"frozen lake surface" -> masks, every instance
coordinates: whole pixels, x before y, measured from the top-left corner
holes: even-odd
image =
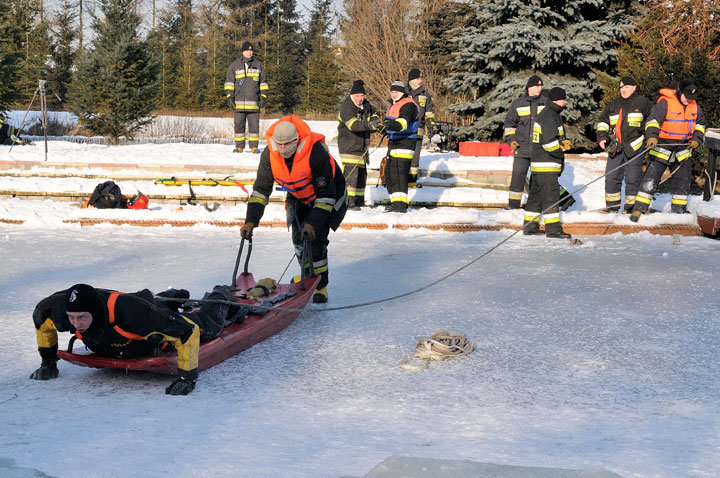
[[[647,234],[584,237],[585,245],[518,235],[476,263],[423,292],[380,305],[336,311],[307,310],[287,330],[201,374],[196,390],[186,398],[164,395],[169,378],[152,374],[86,369],[61,362],[59,379],[42,383],[27,379],[39,363],[31,314],[35,304],[45,296],[78,282],[127,291],[184,287],[196,298],[215,284],[229,282],[237,250],[238,231],[204,226],[189,228],[76,227],[49,229],[0,225],[0,315],[4,330],[0,337],[0,470],[34,470],[54,477],[161,476],[341,477],[362,475],[392,455],[562,469],[603,469],[627,477],[715,477],[720,466],[719,400],[720,366],[719,264],[717,240],[683,236],[675,246],[671,237]],[[414,290],[466,264],[509,235],[509,231],[454,234],[423,230],[393,231],[352,230],[331,234],[329,307],[354,304]],[[406,371],[397,366],[419,339],[440,330],[462,333],[475,342],[476,350],[467,357],[432,363],[427,371]],[[255,276],[278,278],[293,255],[288,232],[261,228],[256,234],[251,269]],[[64,348],[70,335],[63,333],[59,344]],[[297,272],[294,263],[283,280]]]

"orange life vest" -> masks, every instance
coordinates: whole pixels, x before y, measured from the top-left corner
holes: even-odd
[[[685,141],[694,134],[698,111],[697,104],[693,99],[686,107],[679,101],[676,95],[676,91],[672,89],[660,89],[661,96],[658,102],[664,99],[667,104],[667,111],[666,116],[663,122],[660,126],[659,135],[660,139]]]
[[[294,115],[290,115],[277,121],[266,132],[267,146],[270,153],[270,162],[274,179],[283,189],[306,204],[310,204],[317,198],[314,190],[312,173],[310,165],[310,155],[315,143],[320,142],[327,148],[324,135],[312,132],[307,124],[301,119]],[[292,170],[288,170],[285,160],[277,150],[272,139],[275,127],[282,121],[288,121],[294,124],[298,132],[298,147],[292,163]],[[335,161],[328,152],[329,159],[332,166],[333,178],[335,174]]]
[[[387,135],[390,140],[395,140],[411,138],[417,138],[418,126],[419,123],[416,117],[416,120],[406,125],[406,129],[402,131],[396,131],[388,130]],[[386,119],[396,120],[400,118],[400,111],[403,106],[409,103],[413,103],[419,112],[419,106],[411,97],[405,96],[397,102],[391,105],[387,110]]]

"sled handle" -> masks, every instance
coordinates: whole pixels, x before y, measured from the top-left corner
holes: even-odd
[[[231,283],[231,289],[235,289],[237,279],[237,275],[244,245],[246,238],[241,236],[240,244],[236,260],[232,278]],[[251,254],[252,250],[252,236],[248,240],[248,250],[245,261],[243,275],[246,276],[248,275],[248,267]]]
[[[311,277],[315,275],[314,264],[313,266],[312,250],[310,244],[310,240],[306,234],[303,238],[302,252],[300,260],[301,274],[301,290],[305,290],[307,289],[305,285],[306,272],[305,263],[309,264],[310,273]]]

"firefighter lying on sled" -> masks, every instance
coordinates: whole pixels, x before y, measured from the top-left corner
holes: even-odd
[[[219,335],[224,326],[244,318],[242,309],[223,303],[205,303],[198,311],[178,313],[178,309],[189,297],[188,290],[172,288],[157,295],[178,301],[157,300],[147,288],[134,293],[124,293],[103,289],[97,289],[85,284],[77,284],[66,290],[56,292],[38,303],[33,313],[39,351],[42,361],[41,365],[29,378],[37,380],[45,380],[57,378],[58,331],[69,331],[82,340],[85,345],[96,354],[125,358],[155,356],[168,345],[174,346],[178,356],[178,378],[166,388],[166,393],[173,395],[186,395],[194,389],[198,373],[198,356],[200,341],[211,339]],[[228,286],[215,286],[212,292],[206,295],[207,300],[235,301]]]

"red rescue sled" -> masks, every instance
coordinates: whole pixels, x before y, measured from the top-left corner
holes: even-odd
[[[293,322],[309,302],[320,280],[320,275],[307,277],[299,282],[291,284],[278,284],[272,292],[261,300],[247,299],[243,298],[247,292],[255,286],[256,282],[252,274],[246,271],[238,276],[236,280],[235,300],[239,303],[253,308],[242,323],[226,326],[219,336],[209,341],[201,343],[199,349],[199,371],[207,369],[283,330]],[[174,350],[154,357],[122,358],[103,356],[92,353],[79,353],[57,350],[60,358],[76,365],[95,368],[112,368],[149,371],[162,374],[177,374],[177,355]],[[238,260],[242,251],[241,243]],[[247,260],[245,266],[247,271]]]

